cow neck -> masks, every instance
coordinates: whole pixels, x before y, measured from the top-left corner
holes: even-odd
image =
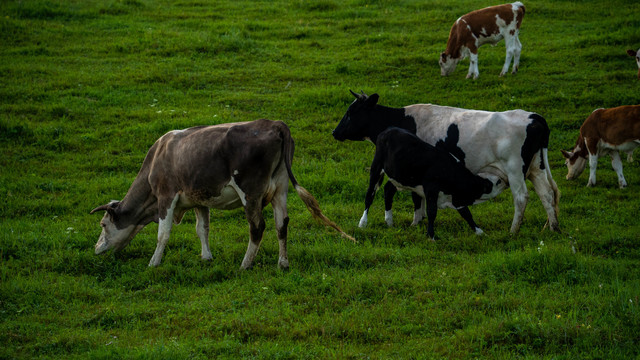
[[[416,133],[416,125],[412,118],[405,116],[405,108],[393,108],[380,105],[376,105],[375,112],[374,125],[371,129],[370,139],[375,145],[378,135],[388,128],[393,127],[404,129],[414,134]]]
[[[125,227],[132,224],[139,225],[146,225],[153,221],[157,221],[158,211],[157,199],[151,190],[148,180],[148,175],[141,171],[136,178],[124,198],[118,206],[117,211],[121,219],[121,226]]]

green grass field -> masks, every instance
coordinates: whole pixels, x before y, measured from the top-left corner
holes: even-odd
[[[640,165],[623,162],[628,188],[620,190],[608,159],[600,159],[597,187],[586,189],[587,173],[575,181],[565,181],[566,169],[559,150],[572,148],[583,120],[596,108],[640,103],[636,64],[625,49],[640,47],[640,4],[636,1],[525,1],[526,12],[520,36],[523,47],[519,74],[498,77],[504,58],[504,43],[479,49],[479,79],[465,80],[469,60],[462,62],[451,77],[441,78],[437,61],[453,22],[467,11],[496,4],[484,1],[350,0],[285,1],[127,0],[85,1],[9,0],[0,2],[0,314],[0,358],[132,358],[136,359],[231,358],[289,359],[310,358],[505,358],[628,359],[640,356]],[[519,108],[540,113],[551,126],[549,161],[560,190],[560,234],[541,229],[547,218],[533,190],[519,235],[508,234],[514,211],[510,191],[471,209],[485,236],[474,235],[454,210],[440,210],[436,221],[437,243],[427,240],[424,226],[410,227],[412,208],[409,193],[397,194],[394,211],[396,227],[385,227],[381,193],[373,204],[367,229],[358,228],[373,150],[371,143],[334,141],[331,132],[353,100],[348,89],[380,94],[380,104],[395,107],[422,102],[495,111]],[[174,230],[160,267],[146,267],[156,246],[157,224],[148,225],[123,252],[93,255],[101,215],[88,215],[92,208],[125,195],[153,141],[169,130],[198,125],[261,119],[283,120],[297,141],[293,169],[300,183],[316,196],[327,215],[359,240],[356,245],[314,222],[291,188],[289,199],[289,272],[277,270],[277,243],[270,206],[266,208],[267,230],[253,270],[239,271],[249,236],[243,210],[211,212],[211,262],[201,261],[193,211]]]

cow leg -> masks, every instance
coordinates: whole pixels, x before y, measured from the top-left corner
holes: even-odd
[[[287,239],[289,218],[287,212],[287,191],[285,186],[284,191],[280,191],[273,197],[272,204],[274,215],[275,224],[279,246],[279,254],[278,265],[280,269],[288,269],[289,265],[287,251]]]
[[[509,36],[510,37],[505,37],[505,43],[506,51],[505,62],[501,71],[499,75],[501,77],[505,75],[508,72],[509,66],[513,57],[515,49],[514,48],[514,44],[513,37]]]
[[[482,235],[483,231],[479,228],[473,219],[472,215],[468,207],[467,206],[457,209],[457,210],[462,217],[468,224],[474,232],[478,235]]]
[[[525,180],[523,176],[514,175],[516,176],[509,176],[509,183],[511,188],[514,204],[514,216],[511,227],[510,231],[513,235],[518,232],[523,219],[525,210],[528,200],[528,192]],[[518,174],[522,174],[521,172]]]
[[[413,221],[410,226],[413,226],[418,225],[425,217],[425,199],[416,193],[412,192],[412,200],[414,204],[414,217]]]
[[[370,170],[370,177],[369,186],[366,193],[365,198],[365,209],[359,223],[359,227],[362,228],[366,227],[368,220],[368,212],[371,205],[374,199],[375,195],[381,184],[383,179],[382,164],[378,156],[377,151]]]
[[[518,34],[517,32],[515,36],[514,47],[514,59],[512,71],[512,74],[516,74],[518,72],[519,66],[519,62],[521,53],[522,45],[518,38]]]
[[[241,269],[247,269],[251,267],[261,244],[262,237],[265,227],[265,223],[261,205],[262,199],[256,200],[250,200],[248,198],[245,208],[245,214],[249,223],[250,231],[250,239],[247,250],[241,265]]]
[[[385,221],[389,227],[393,226],[393,219],[392,210],[393,198],[397,192],[397,188],[388,180],[384,187],[385,214]]]
[[[172,227],[173,221],[173,216],[177,202],[179,198],[179,194],[176,194],[173,200],[167,210],[165,218],[159,218],[158,237],[157,246],[152,257],[150,261],[149,266],[157,266],[160,264],[163,254],[165,248],[169,238]],[[162,209],[165,205],[166,201],[158,200],[159,206]]]
[[[470,78],[473,77],[473,79],[477,79],[479,75],[478,64],[478,57],[477,53],[470,52],[469,54],[470,62],[469,70],[467,75],[466,78]]]
[[[623,172],[623,167],[620,156],[618,151],[612,151],[610,155],[611,156],[611,160],[612,166],[618,177],[619,186],[620,188],[624,188],[628,185],[624,177]]]
[[[589,164],[590,170],[589,179],[587,185],[588,187],[595,186],[596,182],[596,172],[598,160],[598,155],[593,155],[589,154]]]
[[[195,207],[196,219],[196,232],[201,242],[201,258],[204,260],[212,260],[212,255],[209,246],[209,226],[210,222],[209,215],[210,215],[209,208],[205,207]]]
[[[556,211],[556,207],[554,205],[556,195],[553,189],[553,186],[546,174],[546,170],[532,172],[529,177],[529,178],[533,184],[535,192],[537,193],[547,214],[548,222],[551,230],[555,231],[559,231],[558,215]]]
[[[437,207],[438,191],[436,190],[425,191],[426,199],[426,210],[428,222],[427,233],[431,240],[435,241],[435,236],[434,227],[435,219],[437,215]]]

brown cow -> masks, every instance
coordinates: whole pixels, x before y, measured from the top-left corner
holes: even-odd
[[[629,56],[635,57],[639,69],[638,72],[638,79],[640,79],[640,49],[637,51],[630,49],[626,51],[627,52]]]
[[[506,47],[506,61],[499,76],[505,75],[513,57],[513,74],[517,73],[522,46],[518,37],[521,25],[525,12],[525,6],[520,2],[513,3],[489,7],[471,12],[459,18],[454,24],[451,29],[446,49],[441,55],[439,61],[442,76],[447,76],[455,70],[457,63],[465,58],[470,56],[470,64],[467,78],[477,78],[479,74],[478,65],[478,48],[488,42],[494,46],[504,38]]]
[[[587,118],[581,127],[579,135],[572,152],[562,150],[568,170],[567,180],[576,179],[586,168],[586,159],[589,158],[590,173],[587,186],[594,186],[596,182],[596,169],[599,156],[609,154],[612,160],[612,167],[617,172],[620,189],[628,186],[623,175],[623,169],[619,152],[626,152],[630,161],[634,149],[640,145],[640,105],[631,105],[605,109],[597,109]]]
[[[158,244],[148,266],[159,265],[174,222],[179,224],[186,210],[195,208],[197,220],[196,229],[202,248],[201,258],[208,260],[212,258],[208,242],[209,222],[209,207],[225,210],[243,207],[250,227],[250,241],[242,263],[244,269],[251,267],[261,242],[265,224],[262,211],[267,204],[272,203],[279,245],[279,268],[289,268],[286,245],[288,221],[286,204],[289,180],[313,216],[323,223],[336,229],[344,236],[355,241],[321,213],[316,198],[298,184],[291,170],[294,146],[288,127],[282,122],[263,119],[249,122],[204,126],[172,131],[161,137],[150,149],[136,178],[122,201],[114,201],[96,208],[91,213],[104,210],[105,214],[101,221],[102,232],[95,247],[95,253],[100,254],[112,248],[116,250],[124,248],[139,231],[150,222],[158,222]]]

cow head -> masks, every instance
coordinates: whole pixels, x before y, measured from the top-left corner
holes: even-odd
[[[144,226],[142,225],[131,224],[125,225],[118,211],[118,206],[120,202],[114,200],[107,204],[98,207],[89,212],[92,214],[98,211],[106,211],[100,223],[102,231],[98,240],[95,246],[95,254],[100,254],[112,249],[116,251],[120,250],[127,246],[131,240]]]
[[[440,56],[439,63],[441,70],[441,75],[443,76],[447,76],[452,73],[455,69],[460,59],[453,58],[452,56],[448,55],[444,52],[442,52]]]
[[[373,94],[369,96],[364,93],[358,94],[350,90],[356,99],[349,107],[347,111],[338,125],[333,131],[333,136],[337,141],[351,140],[358,141],[367,140],[376,141],[372,137],[372,127],[369,120],[372,116],[372,114],[379,98],[379,94]]]
[[[629,49],[627,52],[629,56],[635,57],[639,69],[638,72],[638,77],[640,80],[640,49],[637,51]]]
[[[584,170],[586,168],[587,160],[579,146],[577,146],[572,152],[561,150],[562,154],[565,159],[565,163],[568,169],[568,173],[566,177],[567,180],[572,180],[577,178]]]

